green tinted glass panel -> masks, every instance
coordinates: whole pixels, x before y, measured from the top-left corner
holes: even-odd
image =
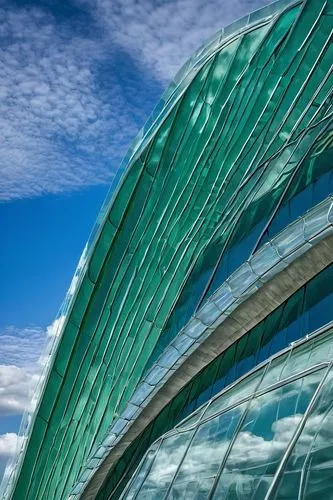
[[[99,498],[108,499],[108,492],[112,490],[115,500],[121,492],[138,462],[147,449],[147,438],[151,442],[174,426],[183,418],[208,400],[222,389],[244,375],[255,366],[294,341],[303,337],[333,320],[333,292],[332,288],[333,276],[332,264],[309,282],[253,329],[213,361],[188,383],[173,400],[125,453],[124,460],[128,465],[128,471],[122,479],[122,470],[117,465],[110,473]],[[311,364],[330,359],[333,347],[325,341],[316,343],[316,349],[310,344],[305,348],[307,356],[297,355],[286,363],[277,358],[261,382],[261,388],[264,389],[277,382],[283,377],[292,375],[300,366],[306,370]],[[233,404],[240,398],[252,393],[258,382],[255,374],[248,377],[211,403],[204,414],[211,416]],[[194,422],[199,419],[195,415]],[[188,424],[184,421],[184,428]],[[119,488],[115,488],[119,482]]]
[[[230,253],[237,243],[249,237],[249,252],[253,247],[252,230],[258,238],[286,196],[292,182],[303,171],[299,189],[304,189],[325,171],[331,147],[331,128],[332,48],[330,44],[333,0],[302,0],[294,2],[279,2],[219,33],[189,61],[173,82],[127,156],[121,168],[123,175],[111,199],[106,200],[78,274],[75,292],[70,294],[60,318],[63,325],[53,353],[48,375],[13,489],[13,500],[61,499],[68,496],[91,452],[102,439],[111,423],[124,408],[147,368],[215,286],[220,264]],[[226,268],[228,273],[235,263]]]

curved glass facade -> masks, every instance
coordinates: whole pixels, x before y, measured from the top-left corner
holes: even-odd
[[[332,479],[333,439],[331,422],[333,407],[332,399],[333,381],[333,329],[312,337],[305,342],[272,359],[202,407],[197,417],[183,421],[172,431],[162,437],[150,447],[121,499],[204,499],[208,498],[242,500],[253,498],[297,498],[301,499],[331,498],[333,484]]]
[[[222,390],[234,383],[270,357],[278,354],[281,349],[310,335],[313,331],[333,322],[333,265],[330,265],[295,293],[241,339],[234,343],[191,380],[147,428],[128,450],[121,461],[111,472],[97,499],[102,500],[107,500],[111,498],[117,499],[149,445],[162,434],[168,431],[181,422],[185,418],[189,416],[190,420],[195,421],[200,417],[203,403],[207,402]]]
[[[300,368],[291,380],[285,375],[305,345],[276,359],[285,367],[279,381],[264,389],[262,383],[272,371],[272,361],[221,396],[221,401],[235,393],[234,403],[220,408],[218,416],[210,416],[211,398],[276,353],[332,320],[332,267],[333,199],[332,28],[333,0],[281,0],[222,30],[194,55],[176,77],[120,167],[121,179],[104,205],[57,320],[59,327],[38,392],[36,411],[22,422],[23,446],[16,457],[3,496],[12,500],[119,499],[130,480],[127,496],[147,498],[263,498],[266,494],[290,496],[288,478],[300,487],[299,499],[317,487],[322,492],[328,462],[321,462],[321,437],[315,436],[311,453],[301,458],[302,442],[307,414],[316,408],[330,380],[326,358],[320,359],[321,367]],[[214,447],[215,462],[203,451],[201,464],[197,453],[204,448]],[[194,428],[186,429],[179,422],[190,414]],[[158,470],[166,455],[171,463],[165,471]],[[142,467],[131,481],[134,470],[147,451]],[[316,346],[319,335],[306,344]],[[241,461],[245,441],[249,444]]]

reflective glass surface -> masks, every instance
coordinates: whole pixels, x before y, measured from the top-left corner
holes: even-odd
[[[228,241],[218,240],[208,247],[200,260],[200,271],[193,270],[172,314],[171,315],[165,328],[162,332],[150,362],[156,359],[159,353],[188,321],[192,315],[243,262],[250,257],[253,252],[295,220],[324,199],[333,192],[333,150],[331,138],[331,127],[322,139],[326,145],[322,154],[316,156],[319,147],[317,143],[313,145],[313,149],[303,162],[295,173],[295,177],[281,199],[277,200],[277,204],[273,206],[273,200],[269,193],[263,198],[252,203],[246,212],[242,214]],[[183,313],[180,318],[179,311]],[[304,175],[305,169],[308,175]]]
[[[333,320],[333,265],[330,265],[298,291],[264,320],[213,361],[210,366],[203,370],[193,383],[197,391],[201,383],[202,388],[198,396],[185,406],[181,416],[185,416],[210,398],[219,391],[246,373],[255,366],[291,343],[301,338]]]
[[[150,500],[154,500],[163,497],[166,493],[173,478],[177,470],[178,465],[186,450],[192,433],[187,431],[180,433],[164,439],[159,449],[155,459],[147,475],[144,480],[144,484],[140,487],[140,496]]]
[[[316,499],[331,499],[333,495],[333,405],[332,397],[333,391],[333,373],[331,372],[324,384],[319,396],[311,410],[299,437],[284,466],[283,473],[274,490],[274,498],[283,500],[295,498]]]
[[[11,477],[12,500],[60,500],[67,498],[94,449],[103,439],[110,425],[124,409],[147,369],[198,307],[239,263],[247,257],[284,204],[315,184],[331,168],[332,132],[332,0],[282,0],[221,31],[195,54],[176,77],[132,147],[121,168],[122,176],[111,198],[107,198],[58,320],[59,330],[53,345],[43,384],[39,389],[37,409],[28,428],[22,428],[30,436]],[[222,386],[235,379],[237,370],[227,363],[228,372],[219,374]],[[91,460],[91,468],[98,467],[98,461]],[[230,361],[235,356],[229,351]]]
[[[235,408],[199,426],[195,433],[193,440],[179,469],[174,479],[172,486],[169,490],[169,498],[205,498],[210,491],[222,460],[227,450],[228,446],[244,410],[244,405],[240,405]]]
[[[124,471],[120,463],[110,474],[98,498],[104,500],[108,498],[108,492],[113,491],[114,498],[117,498],[128,479],[131,470],[136,467],[147,447],[147,440],[151,442],[172,427],[223,389],[248,372],[254,367],[287,346],[333,320],[333,264],[324,270],[299,290],[265,319],[213,361],[196,376],[190,382],[158,416],[147,428],[141,437],[137,439],[124,455],[123,460],[128,466],[128,471],[123,478]],[[206,416],[212,416],[221,410],[221,405],[232,405],[241,397],[253,392],[257,384],[257,376],[249,376],[234,389],[228,391],[221,403],[220,399],[214,400],[205,411]],[[307,355],[299,357],[295,354],[292,360],[288,365],[288,371],[306,369],[305,365],[298,364],[313,357],[315,353],[319,361],[327,356],[331,356],[331,351],[324,345],[324,354],[318,347],[312,355],[307,351]],[[276,361],[272,365],[262,381],[262,389],[267,386],[278,381],[281,377],[281,364]],[[191,418],[196,422],[199,418],[194,416]],[[185,420],[183,426],[189,425]],[[115,488],[119,482],[119,489]],[[207,483],[211,480],[206,478]]]
[[[123,500],[134,498],[133,491],[137,500],[148,498],[161,499],[206,499],[210,498],[234,500],[289,498],[323,498],[322,493],[332,492],[332,481],[326,479],[332,467],[332,442],[328,439],[331,435],[332,392],[333,372],[331,367],[333,360],[333,329],[327,329],[312,336],[263,365],[246,378],[208,403],[200,413],[200,417],[192,422],[192,426],[185,422],[163,437],[160,446],[150,449],[129,484],[121,496]],[[151,456],[154,449],[155,458],[149,474],[144,479],[142,472]],[[141,487],[137,487],[137,477],[141,477]]]
[[[250,498],[264,498],[273,479],[287,446],[291,439],[323,375],[322,371],[318,372],[276,389],[253,400],[248,409],[245,418],[226,461],[216,487],[214,498],[238,500],[246,500]]]

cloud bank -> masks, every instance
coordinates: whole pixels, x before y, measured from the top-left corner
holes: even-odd
[[[21,443],[23,439],[22,437],[18,437],[17,434],[13,433],[5,433],[7,434],[0,435],[0,459],[3,458],[7,458],[12,457],[15,453],[16,449]]]
[[[32,327],[20,329],[10,326],[0,332],[1,351],[0,349],[0,416],[15,415],[20,415],[28,406],[32,397],[33,391],[40,377],[43,364],[41,355],[45,350],[47,338],[46,331],[39,327]]]
[[[0,184],[0,200],[5,200],[77,189],[85,186],[110,182],[114,172],[113,161],[119,161],[119,151],[134,133],[135,124],[127,113],[121,113],[121,107],[125,108],[121,92],[116,84],[106,94],[97,78],[98,65],[106,58],[105,47],[102,42],[73,32],[71,26],[61,25],[50,15],[39,9],[0,9],[0,18],[4,20],[0,26],[1,37],[4,42],[0,51],[0,91],[1,101],[0,138],[1,167]]]
[[[45,6],[22,7],[10,2],[0,4],[0,34],[2,41],[0,52],[0,97],[1,107],[0,130],[0,200],[39,196],[46,193],[57,193],[110,182],[128,145],[157,101],[157,97],[186,59],[209,37],[219,29],[248,12],[269,2],[269,0],[234,0],[226,3],[219,0],[175,0],[171,1],[133,0],[76,0],[72,5],[76,16],[58,15]]]

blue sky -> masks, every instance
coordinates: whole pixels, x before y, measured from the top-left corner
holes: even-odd
[[[37,380],[42,365],[41,354],[51,330],[52,323],[61,304],[110,183],[127,148],[145,121],[175,73],[192,53],[211,35],[238,18],[270,2],[265,0],[77,0],[62,2],[57,0],[29,1],[0,0],[0,225],[2,233],[0,260],[1,285],[0,320],[0,478],[5,463],[14,451],[22,410],[28,405],[28,396]]]

